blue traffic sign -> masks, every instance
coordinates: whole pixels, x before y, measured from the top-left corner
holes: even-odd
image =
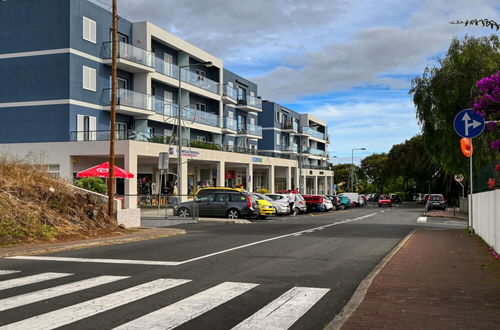
[[[485,127],[485,119],[480,115],[476,113],[471,109],[466,109],[461,111],[455,116],[454,123],[454,128],[457,134],[461,136],[461,137],[472,138],[479,136],[483,131]]]

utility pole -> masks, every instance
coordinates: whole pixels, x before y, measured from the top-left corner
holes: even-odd
[[[118,19],[117,10],[117,0],[113,0],[112,5],[112,75],[111,98],[110,121],[110,148],[109,161],[108,196],[108,216],[114,219],[114,180],[115,152],[115,137],[116,115],[116,98],[117,76],[117,58],[118,54],[117,43],[117,23]]]

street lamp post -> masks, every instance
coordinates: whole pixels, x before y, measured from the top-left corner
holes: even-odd
[[[351,173],[350,177],[351,181],[351,192],[354,192],[354,163],[353,158],[354,150],[366,150],[366,148],[362,147],[364,148],[353,148],[352,151],[352,156],[351,169]]]
[[[178,149],[177,168],[177,194],[179,197],[178,201],[180,202],[182,197],[182,186],[181,182],[182,176],[182,107],[181,103],[182,91],[182,86],[181,71],[183,68],[196,67],[194,66],[212,67],[214,63],[210,62],[204,62],[202,63],[197,63],[178,66],[178,83],[179,81],[178,90],[178,98],[177,102],[178,106],[177,123],[178,125],[177,130],[178,138],[177,145]]]
[[[334,181],[335,172],[332,168],[333,175],[332,173],[332,183],[331,190],[336,196],[336,191]],[[334,158],[337,158],[337,156],[331,156],[332,160]],[[330,164],[333,165],[333,163]]]

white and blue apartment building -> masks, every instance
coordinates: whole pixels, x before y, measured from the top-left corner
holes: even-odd
[[[331,193],[333,184],[333,172],[328,168],[327,124],[306,114],[300,114],[272,102],[261,102],[256,84],[224,68],[223,61],[215,56],[148,22],[132,22],[120,17],[118,24],[119,37],[116,145],[117,165],[136,174],[135,178],[117,182],[117,193],[131,196],[169,191],[176,178],[170,174],[161,184],[157,158],[161,152],[170,152],[169,172],[175,173],[177,169],[177,114],[181,108],[183,156],[181,184],[185,193],[201,185],[242,186],[250,190],[264,188],[274,191],[298,187],[300,174],[304,177],[304,193]],[[86,0],[7,0],[0,3],[0,151],[22,157],[35,156],[44,161],[51,174],[70,179],[78,172],[107,160],[109,152],[111,82],[111,12]],[[137,200],[132,197],[126,199],[127,208],[137,208]],[[299,145],[304,147],[297,153]]]

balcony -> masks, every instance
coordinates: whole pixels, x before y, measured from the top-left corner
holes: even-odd
[[[315,130],[309,127],[303,127],[302,132],[302,133],[313,137],[321,140],[325,140],[325,134]]]
[[[118,42],[118,52],[117,67],[122,70],[136,73],[153,72],[155,71],[154,64],[154,57],[153,53],[143,49],[124,42]],[[111,65],[112,61],[112,42],[105,42],[103,45],[103,56],[105,64]]]
[[[226,104],[237,104],[237,92],[235,88],[228,85],[229,84],[224,84],[223,86],[223,90],[222,101]]]
[[[246,95],[242,97],[240,94],[237,99],[237,104],[236,108],[241,110],[255,112],[262,112],[262,103],[261,99],[255,96],[251,95]]]
[[[298,146],[299,145],[295,144],[291,146],[285,146],[281,148],[281,151],[285,153],[298,153]]]
[[[153,115],[154,105],[154,97],[151,95],[140,93],[132,90],[122,89],[117,89],[116,100],[117,112],[127,114],[135,115],[139,113],[149,115]],[[111,102],[111,89],[104,89],[102,96],[102,104],[106,106],[110,106]]]
[[[172,63],[163,60],[159,58],[155,58],[154,64],[154,68],[155,68],[157,72],[172,78],[177,79],[179,78],[179,67],[176,65]]]
[[[289,133],[298,132],[298,125],[296,121],[294,120],[286,120],[285,122],[281,124],[282,131],[289,132]]]
[[[154,109],[155,113],[162,115],[176,118],[178,113],[178,105],[173,103],[167,102],[163,100],[156,98],[154,100]]]
[[[322,150],[314,148],[309,148],[309,153],[312,155],[316,156],[327,157],[327,152],[324,150]]]
[[[211,92],[219,95],[219,83],[216,82],[210,79],[205,77],[185,68],[181,68],[181,80],[184,82]]]
[[[203,124],[216,127],[220,127],[219,124],[219,116],[211,113],[198,110],[192,107],[184,107],[182,110],[182,118],[188,121],[195,123]]]
[[[253,136],[262,137],[262,127],[257,125],[249,124],[245,125],[247,126],[242,125],[238,125],[238,134],[241,135],[249,135]]]
[[[237,122],[235,119],[227,117],[224,117],[224,121],[223,130],[224,131],[228,133],[236,133],[238,130]]]

